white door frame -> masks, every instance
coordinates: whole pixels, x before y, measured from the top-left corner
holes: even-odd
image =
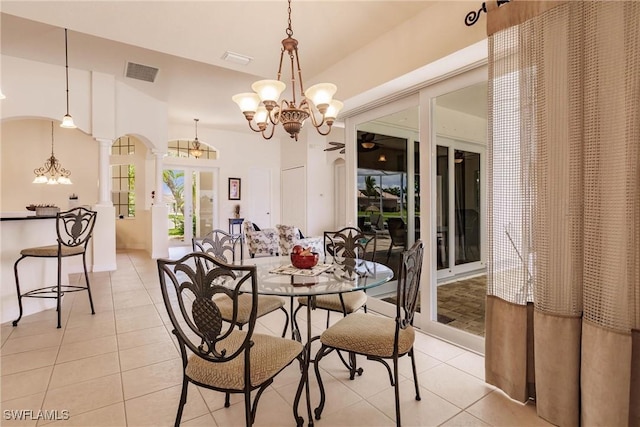
[[[448,147],[449,151],[448,161],[449,183],[449,193],[448,222],[450,230],[448,234],[448,268],[437,270],[437,278],[440,280],[484,269],[486,264],[486,191],[486,146],[473,142],[467,142],[449,137],[442,137],[438,135],[435,142],[436,146]],[[479,154],[480,156],[480,181],[482,184],[480,188],[480,232],[481,240],[479,261],[456,265],[455,262],[455,235],[454,231],[455,221],[455,201],[453,196],[455,189],[455,181],[454,158],[453,152],[457,149]],[[435,165],[436,159],[434,155],[432,169],[436,173],[436,167]]]
[[[452,92],[487,80],[488,67],[483,65],[461,73],[425,88],[420,91],[420,133],[421,147],[426,148],[422,152],[431,154],[431,161],[421,163],[421,207],[422,221],[421,235],[429,236],[429,240],[424,239],[425,245],[425,260],[423,267],[421,285],[421,316],[417,319],[416,323],[422,330],[484,355],[484,338],[456,328],[437,322],[437,254],[435,250],[435,245],[437,230],[435,162],[437,142],[436,128],[434,124],[434,112],[435,100],[437,96]],[[486,171],[486,161],[481,167]],[[480,214],[486,216],[486,211]],[[422,145],[423,140],[427,145]]]
[[[221,184],[219,178],[219,168],[215,167],[187,164],[182,158],[175,162],[170,161],[174,158],[165,158],[163,164],[163,170],[180,170],[184,171],[184,185],[185,189],[184,194],[185,211],[184,216],[185,226],[184,241],[181,246],[190,246],[193,235],[192,227],[193,215],[193,196],[191,191],[186,191],[187,188],[190,189],[193,183],[193,172],[212,172],[214,181],[213,190],[213,220],[214,228],[225,230],[227,226],[221,227],[221,222],[219,208],[219,196]],[[170,237],[167,234],[167,239]]]

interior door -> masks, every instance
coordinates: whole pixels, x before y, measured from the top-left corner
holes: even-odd
[[[250,197],[249,201],[250,205],[250,220],[261,228],[270,228],[276,224],[272,224],[271,211],[271,170],[264,168],[255,168],[250,170],[249,174],[250,188]]]
[[[281,180],[281,220],[282,224],[294,226],[302,230],[307,230],[306,223],[306,202],[307,198],[306,187],[306,176],[305,167],[297,167],[283,170]]]

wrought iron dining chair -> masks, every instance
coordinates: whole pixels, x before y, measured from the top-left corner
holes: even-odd
[[[403,219],[398,217],[397,218],[391,217],[387,221],[389,236],[391,240],[387,253],[387,257],[386,262],[389,263],[390,258],[394,246],[399,247],[404,251],[406,247],[407,231],[405,223]]]
[[[194,252],[202,252],[212,256],[222,262],[227,263],[236,261],[236,253],[239,253],[238,258],[243,261],[243,247],[242,236],[230,234],[222,230],[214,229],[203,238],[192,238],[192,245]],[[233,321],[241,329],[249,322],[252,305],[252,300],[250,294],[241,294],[236,301],[238,305],[238,316],[233,320],[234,304],[233,300],[224,295],[219,295],[216,302],[221,313],[222,319],[228,322]],[[289,322],[289,315],[285,307],[285,300],[276,296],[260,295],[258,298],[257,317],[259,318],[279,309],[285,314],[285,325],[282,334],[283,338],[286,334]],[[214,268],[214,265],[206,262],[205,263],[208,268]]]
[[[199,386],[225,393],[225,407],[230,407],[230,394],[236,393],[244,395],[245,422],[248,427],[254,423],[259,399],[266,388],[272,383],[275,376],[297,359],[303,368],[302,344],[294,340],[254,332],[258,315],[258,301],[256,267],[227,264],[208,254],[194,251],[179,260],[158,259],[157,263],[163,299],[177,339],[183,363],[183,377],[182,390],[174,426],[180,424],[190,382]],[[234,328],[235,320],[240,316],[238,300],[242,295],[248,295],[252,303],[246,330]],[[223,322],[218,295],[234,301],[230,323]],[[297,425],[301,425],[302,420],[294,407],[294,416]],[[256,391],[252,402],[251,392]]]
[[[354,267],[357,259],[373,261],[376,249],[376,233],[366,234],[356,227],[346,227],[336,231],[324,231],[325,254],[332,257],[334,263],[339,264],[344,268]],[[323,295],[316,296],[313,301],[315,309],[322,309],[327,311],[326,327],[329,328],[331,312],[336,312],[346,316],[361,309],[366,312],[367,294],[362,290],[337,294]],[[357,367],[354,353],[349,353],[347,361],[342,354],[338,352],[340,358],[345,367],[349,370],[351,379],[355,378],[356,373],[362,376],[362,369]],[[309,299],[305,297],[298,297],[298,306],[292,316],[295,323],[297,312],[309,303]]]
[[[81,207],[79,207],[56,214],[56,222],[57,244],[28,248],[21,250],[21,257],[14,263],[14,272],[19,308],[19,317],[11,323],[16,327],[23,314],[22,298],[55,298],[57,303],[57,328],[61,328],[62,297],[66,293],[82,291],[87,291],[91,309],[91,314],[95,314],[91,293],[89,277],[86,262],[87,247],[91,238],[96,219],[97,212]],[[18,270],[18,264],[27,257],[46,258],[57,258],[57,284],[52,286],[47,286],[21,293]],[[82,256],[86,286],[72,285],[62,285],[62,259],[73,256]]]
[[[334,262],[339,263],[343,263],[355,259],[364,259],[373,260],[376,249],[376,234],[364,234],[360,229],[353,227],[346,227],[338,231],[325,231],[324,235],[325,255],[333,257]],[[362,308],[366,311],[367,294],[363,291],[355,291],[346,293],[326,295],[320,295],[315,298],[315,308],[327,310],[327,319],[326,326],[329,327],[330,321],[330,312],[339,312],[345,316]],[[300,308],[308,303],[307,297],[300,297],[298,300],[299,305],[294,313],[294,318]]]
[[[323,332],[320,338],[321,346],[315,357],[314,367],[320,390],[320,403],[314,412],[316,420],[320,419],[325,403],[325,391],[319,368],[321,360],[334,350],[347,352],[366,356],[368,360],[380,362],[387,368],[391,384],[395,390],[396,425],[401,426],[401,417],[399,391],[398,358],[407,354],[411,359],[416,394],[415,399],[421,401],[417,377],[413,346],[415,337],[413,326],[414,316],[418,302],[424,247],[422,241],[417,241],[411,248],[403,253],[400,265],[396,296],[396,318],[364,313],[353,313],[341,319]],[[392,360],[393,368],[386,362]]]

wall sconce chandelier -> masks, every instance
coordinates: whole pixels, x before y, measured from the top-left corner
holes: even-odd
[[[34,170],[36,177],[32,183],[44,183],[52,185],[60,184],[64,184],[68,185],[72,183],[69,177],[71,173],[69,170],[64,169],[54,154],[54,126],[52,121],[51,124],[51,156],[45,161],[44,166]]]
[[[291,0],[288,0],[288,26],[286,30],[287,38],[283,39],[279,67],[276,80],[262,80],[254,82],[251,87],[256,92],[233,95],[232,100],[237,103],[248,122],[250,128],[256,132],[260,132],[264,139],[269,139],[273,136],[276,125],[281,123],[290,136],[297,141],[299,133],[305,121],[310,118],[313,125],[321,135],[328,135],[339,112],[343,108],[343,103],[332,98],[338,88],[332,83],[322,83],[311,86],[305,92],[303,84],[298,51],[298,41],[292,37],[293,33],[291,21]],[[283,60],[286,51],[290,59],[292,99],[277,103],[286,86],[281,80]],[[296,73],[298,78],[297,83],[302,98],[298,105],[296,95]],[[319,112],[320,118],[315,117]]]
[[[193,148],[189,148],[189,152],[193,157],[198,158],[202,156],[203,152],[200,148],[200,143],[198,139],[197,132],[197,126],[199,119],[196,118],[194,119],[195,123],[195,140],[191,142],[193,143]]]
[[[67,34],[67,30],[65,27],[65,60],[66,82],[66,113],[59,127],[68,128],[76,128],[76,125],[74,124],[72,116],[69,113],[69,88],[68,65],[68,53]]]

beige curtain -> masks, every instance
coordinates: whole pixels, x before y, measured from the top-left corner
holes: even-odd
[[[556,425],[640,426],[640,1],[595,1],[541,2],[517,1],[489,9],[489,109],[488,296],[486,322],[486,380],[519,401],[535,399],[538,415]]]

